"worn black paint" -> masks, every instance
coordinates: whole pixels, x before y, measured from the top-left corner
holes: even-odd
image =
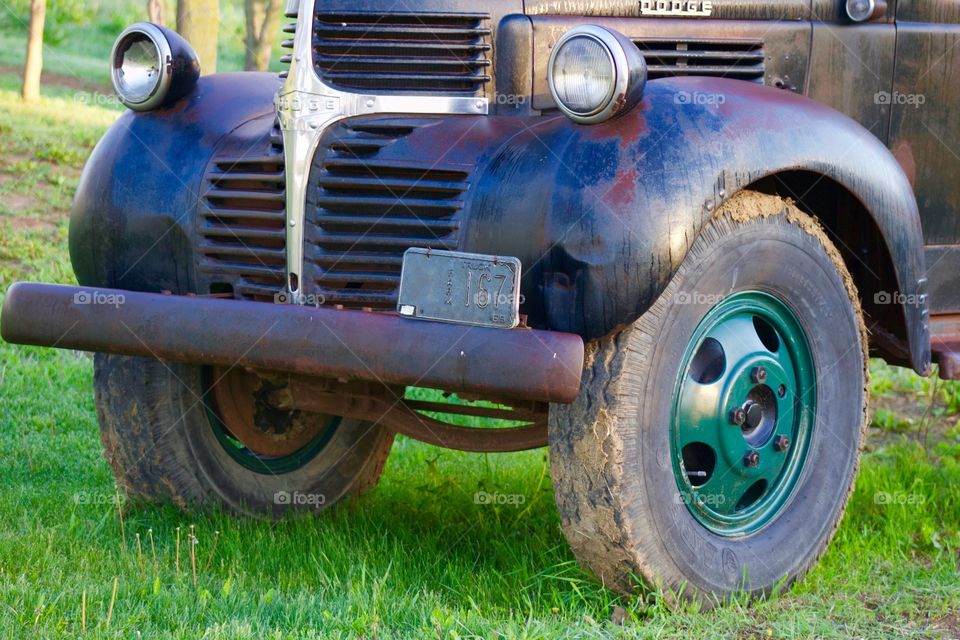
[[[899,166],[877,139],[851,120],[823,106],[790,93],[725,79],[687,78],[652,81],[640,107],[623,118],[593,127],[575,125],[565,118],[458,117],[417,131],[382,151],[379,160],[398,160],[440,150],[446,161],[477,166],[464,217],[461,246],[462,250],[519,256],[524,264],[524,310],[533,326],[578,333],[588,340],[601,337],[639,317],[663,290],[703,226],[719,205],[733,194],[771,174],[803,168],[838,183],[865,206],[882,232],[897,275],[888,287],[908,295],[920,295],[924,264],[920,223],[910,185]],[[914,367],[924,371],[929,358],[929,338],[922,306],[913,305],[905,311]],[[721,105],[677,104],[678,91],[724,96]]]
[[[145,113],[126,112],[110,129],[96,147],[84,171],[73,206],[70,231],[70,252],[74,269],[80,284],[140,291],[169,291],[184,293],[196,290],[194,248],[197,242],[196,219],[201,194],[201,183],[207,164],[220,143],[237,144],[230,134],[244,123],[273,113],[273,97],[280,83],[274,74],[224,74],[201,78],[194,93],[166,109]],[[264,126],[273,125],[270,117]]]

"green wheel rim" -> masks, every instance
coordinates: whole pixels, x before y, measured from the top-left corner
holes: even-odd
[[[751,534],[771,522],[789,499],[805,464],[816,410],[816,379],[812,354],[806,334],[793,312],[782,301],[767,293],[752,291],[730,295],[710,310],[695,331],[685,351],[675,387],[670,434],[673,467],[682,500],[691,514],[705,527],[718,535],[733,536]]]
[[[339,426],[341,419],[333,417],[327,427],[318,433],[316,437],[299,450],[289,455],[278,457],[262,456],[251,450],[229,435],[222,421],[208,402],[205,409],[216,438],[230,457],[242,466],[257,473],[267,475],[280,475],[293,472],[303,467],[313,460],[327,445]]]

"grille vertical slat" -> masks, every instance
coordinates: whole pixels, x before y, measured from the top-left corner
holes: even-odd
[[[306,235],[305,281],[329,304],[390,310],[395,309],[403,254],[410,247],[457,249],[465,193],[469,187],[469,168],[414,161],[384,160],[383,151],[430,122],[385,118],[337,124],[322,140],[311,174]]]
[[[426,92],[473,95],[480,93],[490,80],[492,31],[489,25],[489,15],[477,13],[333,13],[317,12],[314,26],[314,63],[321,78],[330,85],[347,90],[417,93]]]
[[[201,240],[199,247],[201,272],[213,281],[223,281],[233,286],[235,295],[251,300],[273,300],[274,295],[283,289],[286,278],[286,241],[285,172],[282,139],[279,129],[276,125],[268,137],[264,138],[262,149],[239,155],[216,157],[204,180],[200,225]]]
[[[705,76],[726,77],[763,83],[765,71],[765,54],[762,40],[643,39],[634,42],[644,56],[648,66],[648,74],[650,79],[665,77],[698,75]]]

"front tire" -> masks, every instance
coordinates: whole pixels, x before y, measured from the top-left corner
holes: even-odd
[[[334,417],[277,410],[265,402],[276,387],[246,372],[169,364],[138,358],[98,354],[95,359],[95,395],[103,447],[120,486],[131,496],[154,502],[172,502],[183,508],[217,505],[238,513],[276,517],[290,511],[319,511],[350,495],[364,493],[375,485],[383,469],[395,435],[378,425]]]
[[[578,559],[609,587],[630,593],[639,580],[668,595],[712,605],[738,593],[764,595],[801,577],[823,553],[839,524],[856,476],[866,413],[866,334],[855,288],[838,252],[815,221],[781,198],[747,191],[733,198],[704,229],[665,292],[642,318],[621,333],[589,345],[580,398],[571,405],[550,408],[550,451],[553,482],[565,534]]]

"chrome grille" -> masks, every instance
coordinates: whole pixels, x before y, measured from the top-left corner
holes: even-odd
[[[286,263],[285,210],[285,173],[282,137],[276,125],[268,138],[264,140],[262,147],[236,157],[216,157],[204,180],[200,222],[200,271],[213,282],[231,285],[235,295],[246,299],[272,301],[285,284]]]
[[[763,42],[758,40],[647,39],[634,41],[647,61],[649,79],[677,76],[712,76],[762,82],[765,74]]]
[[[402,161],[379,158],[381,151],[431,121],[391,117],[337,125],[325,135],[312,169],[307,204],[305,263],[305,292],[319,294],[325,303],[360,308],[395,309],[403,254],[410,247],[457,249],[464,192],[468,189],[469,170],[460,165],[448,166],[427,161]]]
[[[479,93],[490,79],[491,30],[489,26],[489,15],[477,13],[331,13],[317,12],[314,26],[314,60],[319,76],[329,85],[347,90],[450,93],[471,95]]]

